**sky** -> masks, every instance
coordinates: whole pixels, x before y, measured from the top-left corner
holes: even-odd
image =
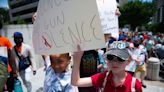
[[[8,8],[8,0],[0,0],[0,7],[4,7]]]

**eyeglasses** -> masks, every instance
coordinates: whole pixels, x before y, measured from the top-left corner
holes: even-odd
[[[107,55],[106,59],[107,57],[107,61],[108,59],[111,63],[114,59],[116,60],[117,58],[117,61],[122,62],[126,61],[124,60],[119,57],[112,55]]]

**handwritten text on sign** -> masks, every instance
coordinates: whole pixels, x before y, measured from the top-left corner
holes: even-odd
[[[81,43],[80,44],[82,50],[87,50],[92,49],[101,48],[105,46],[104,41],[103,32],[102,34],[100,20],[95,0],[40,0],[37,12],[37,18],[34,24],[33,41],[34,46],[36,53],[41,54],[65,53],[70,52],[77,51],[77,44]]]
[[[111,33],[113,37],[119,38],[118,37],[118,16],[115,14],[116,12],[117,7],[116,0],[96,0],[97,2],[99,12],[101,21],[102,29],[104,34],[106,34]]]

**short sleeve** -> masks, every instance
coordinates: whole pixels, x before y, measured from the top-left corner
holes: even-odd
[[[92,84],[94,87],[102,87],[103,82],[106,74],[106,72],[101,72],[103,73],[94,74],[96,75],[91,76]]]
[[[8,40],[10,39],[6,39],[6,45],[8,49],[11,49],[12,47],[12,43]]]

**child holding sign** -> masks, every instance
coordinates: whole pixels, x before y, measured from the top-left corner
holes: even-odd
[[[128,65],[131,59],[130,55],[126,47],[126,43],[122,42],[117,42],[116,40],[116,42],[112,44],[112,48],[108,50],[105,54],[105,57],[107,65],[109,69],[108,70],[101,73],[96,74],[90,77],[80,78],[79,71],[79,69],[81,58],[84,52],[80,51],[80,47],[78,47],[78,52],[74,53],[73,58],[74,63],[72,73],[71,81],[73,85],[81,87],[88,87],[93,86],[100,89],[103,92],[109,92],[109,90],[112,92],[131,92],[133,91],[138,92],[142,92],[142,89],[141,84],[138,79],[133,78],[129,73],[125,72],[125,68],[127,64]]]
[[[46,69],[46,74],[44,84],[44,92],[76,92],[75,89],[76,88],[72,86],[70,82],[71,80],[71,71],[68,70],[68,65],[70,64],[70,60],[71,58],[68,53],[66,54],[58,54],[50,55],[50,60],[51,64],[47,70]]]

